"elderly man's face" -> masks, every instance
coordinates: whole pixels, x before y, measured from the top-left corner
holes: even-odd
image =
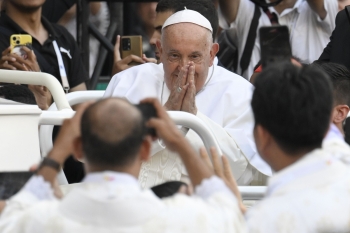
[[[218,45],[212,43],[212,37],[210,31],[200,26],[189,23],[182,23],[169,26],[163,30],[161,45],[157,43],[160,48],[161,61],[163,64],[166,86],[170,89],[175,85],[179,73],[182,67],[186,65],[191,61],[195,64],[195,84],[197,92],[201,90],[204,85],[208,75],[208,69],[213,63],[214,58],[218,50]]]

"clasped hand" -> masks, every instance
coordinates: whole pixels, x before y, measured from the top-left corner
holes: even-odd
[[[193,62],[189,62],[186,66],[182,67],[179,73],[174,85],[171,90],[171,92],[168,100],[164,106],[167,110],[178,111],[184,111],[196,115],[197,113],[197,109],[195,101],[196,91],[194,80],[195,70],[195,66]]]

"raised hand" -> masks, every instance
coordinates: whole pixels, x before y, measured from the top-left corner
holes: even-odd
[[[161,138],[169,150],[176,151],[180,148],[181,144],[187,144],[187,142],[182,134],[178,129],[158,100],[153,98],[149,98],[142,101],[140,102],[143,103],[148,103],[152,104],[155,108],[157,113],[157,118],[153,118],[149,120],[148,125],[148,127],[151,127],[155,129],[158,137]]]
[[[45,86],[35,85],[28,85],[28,88],[33,92],[36,102],[40,109],[45,110],[47,110],[53,101],[53,100],[52,96],[50,92]]]
[[[195,66],[192,61],[189,66],[189,71],[187,80],[188,82],[188,87],[185,95],[183,99],[182,105],[180,110],[183,111],[196,115],[197,113],[197,109],[195,101],[196,91],[196,89],[194,81],[195,70]]]
[[[200,155],[203,161],[212,169],[213,169],[214,173],[224,181],[227,186],[234,194],[238,200],[239,205],[242,212],[243,213],[245,213],[246,209],[242,201],[241,195],[238,189],[238,187],[234,177],[233,176],[229,162],[226,156],[222,155],[221,158],[221,162],[219,156],[215,148],[212,147],[210,150],[212,157],[212,163],[205,148],[201,148],[200,151]]]
[[[185,65],[187,66],[182,67],[174,84],[174,85],[170,91],[171,91],[170,95],[167,101],[164,106],[167,110],[176,111],[180,111],[181,109],[182,103],[189,85],[187,82],[188,77],[189,65]]]
[[[10,52],[10,48],[4,50],[2,54],[2,58],[0,64],[0,68],[5,69],[16,70],[27,71],[31,71],[40,72],[40,68],[33,50],[32,50],[25,46],[21,47],[21,49],[27,54],[27,58],[24,58],[14,53],[8,53]]]
[[[144,60],[144,59],[135,55],[130,55],[122,59],[120,53],[120,37],[118,34],[116,41],[116,43],[114,47],[114,61],[112,69],[112,76],[133,66],[128,65],[132,62],[136,62],[141,64],[146,62]]]

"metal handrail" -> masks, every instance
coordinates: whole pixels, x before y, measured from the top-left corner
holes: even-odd
[[[8,70],[4,70],[0,69],[0,82],[9,83],[16,83],[34,85],[41,85],[47,87],[51,93],[56,103],[58,110],[71,109],[71,108],[65,97],[65,94],[61,85],[55,77],[47,73],[39,72],[18,71]]]

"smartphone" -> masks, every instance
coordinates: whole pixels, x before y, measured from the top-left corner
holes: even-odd
[[[0,200],[5,200],[16,194],[26,183],[29,180],[33,174],[33,172],[1,172],[0,175]]]
[[[145,123],[150,119],[154,117],[155,118],[157,117],[157,113],[156,110],[152,104],[146,103],[140,103],[142,104],[134,105],[141,111],[143,118],[143,119]],[[154,128],[147,128],[147,134],[153,137],[157,137],[157,136],[156,132]]]
[[[21,49],[22,46],[26,46],[31,49],[32,49],[32,38],[30,35],[26,34],[13,34],[15,35],[11,35],[10,40],[11,53],[14,53],[20,56],[25,59],[27,59],[27,53],[22,50]]]
[[[121,39],[121,57],[124,58],[130,55],[135,55],[139,57],[142,57],[143,53],[142,47],[142,36],[122,36]],[[141,64],[136,62],[131,62],[129,65],[132,66]]]
[[[261,53],[261,62],[263,69],[267,66],[276,62],[289,61],[290,63],[292,56],[291,47],[289,39],[289,32],[287,26],[273,26],[269,27],[261,27],[259,30],[260,41]]]

